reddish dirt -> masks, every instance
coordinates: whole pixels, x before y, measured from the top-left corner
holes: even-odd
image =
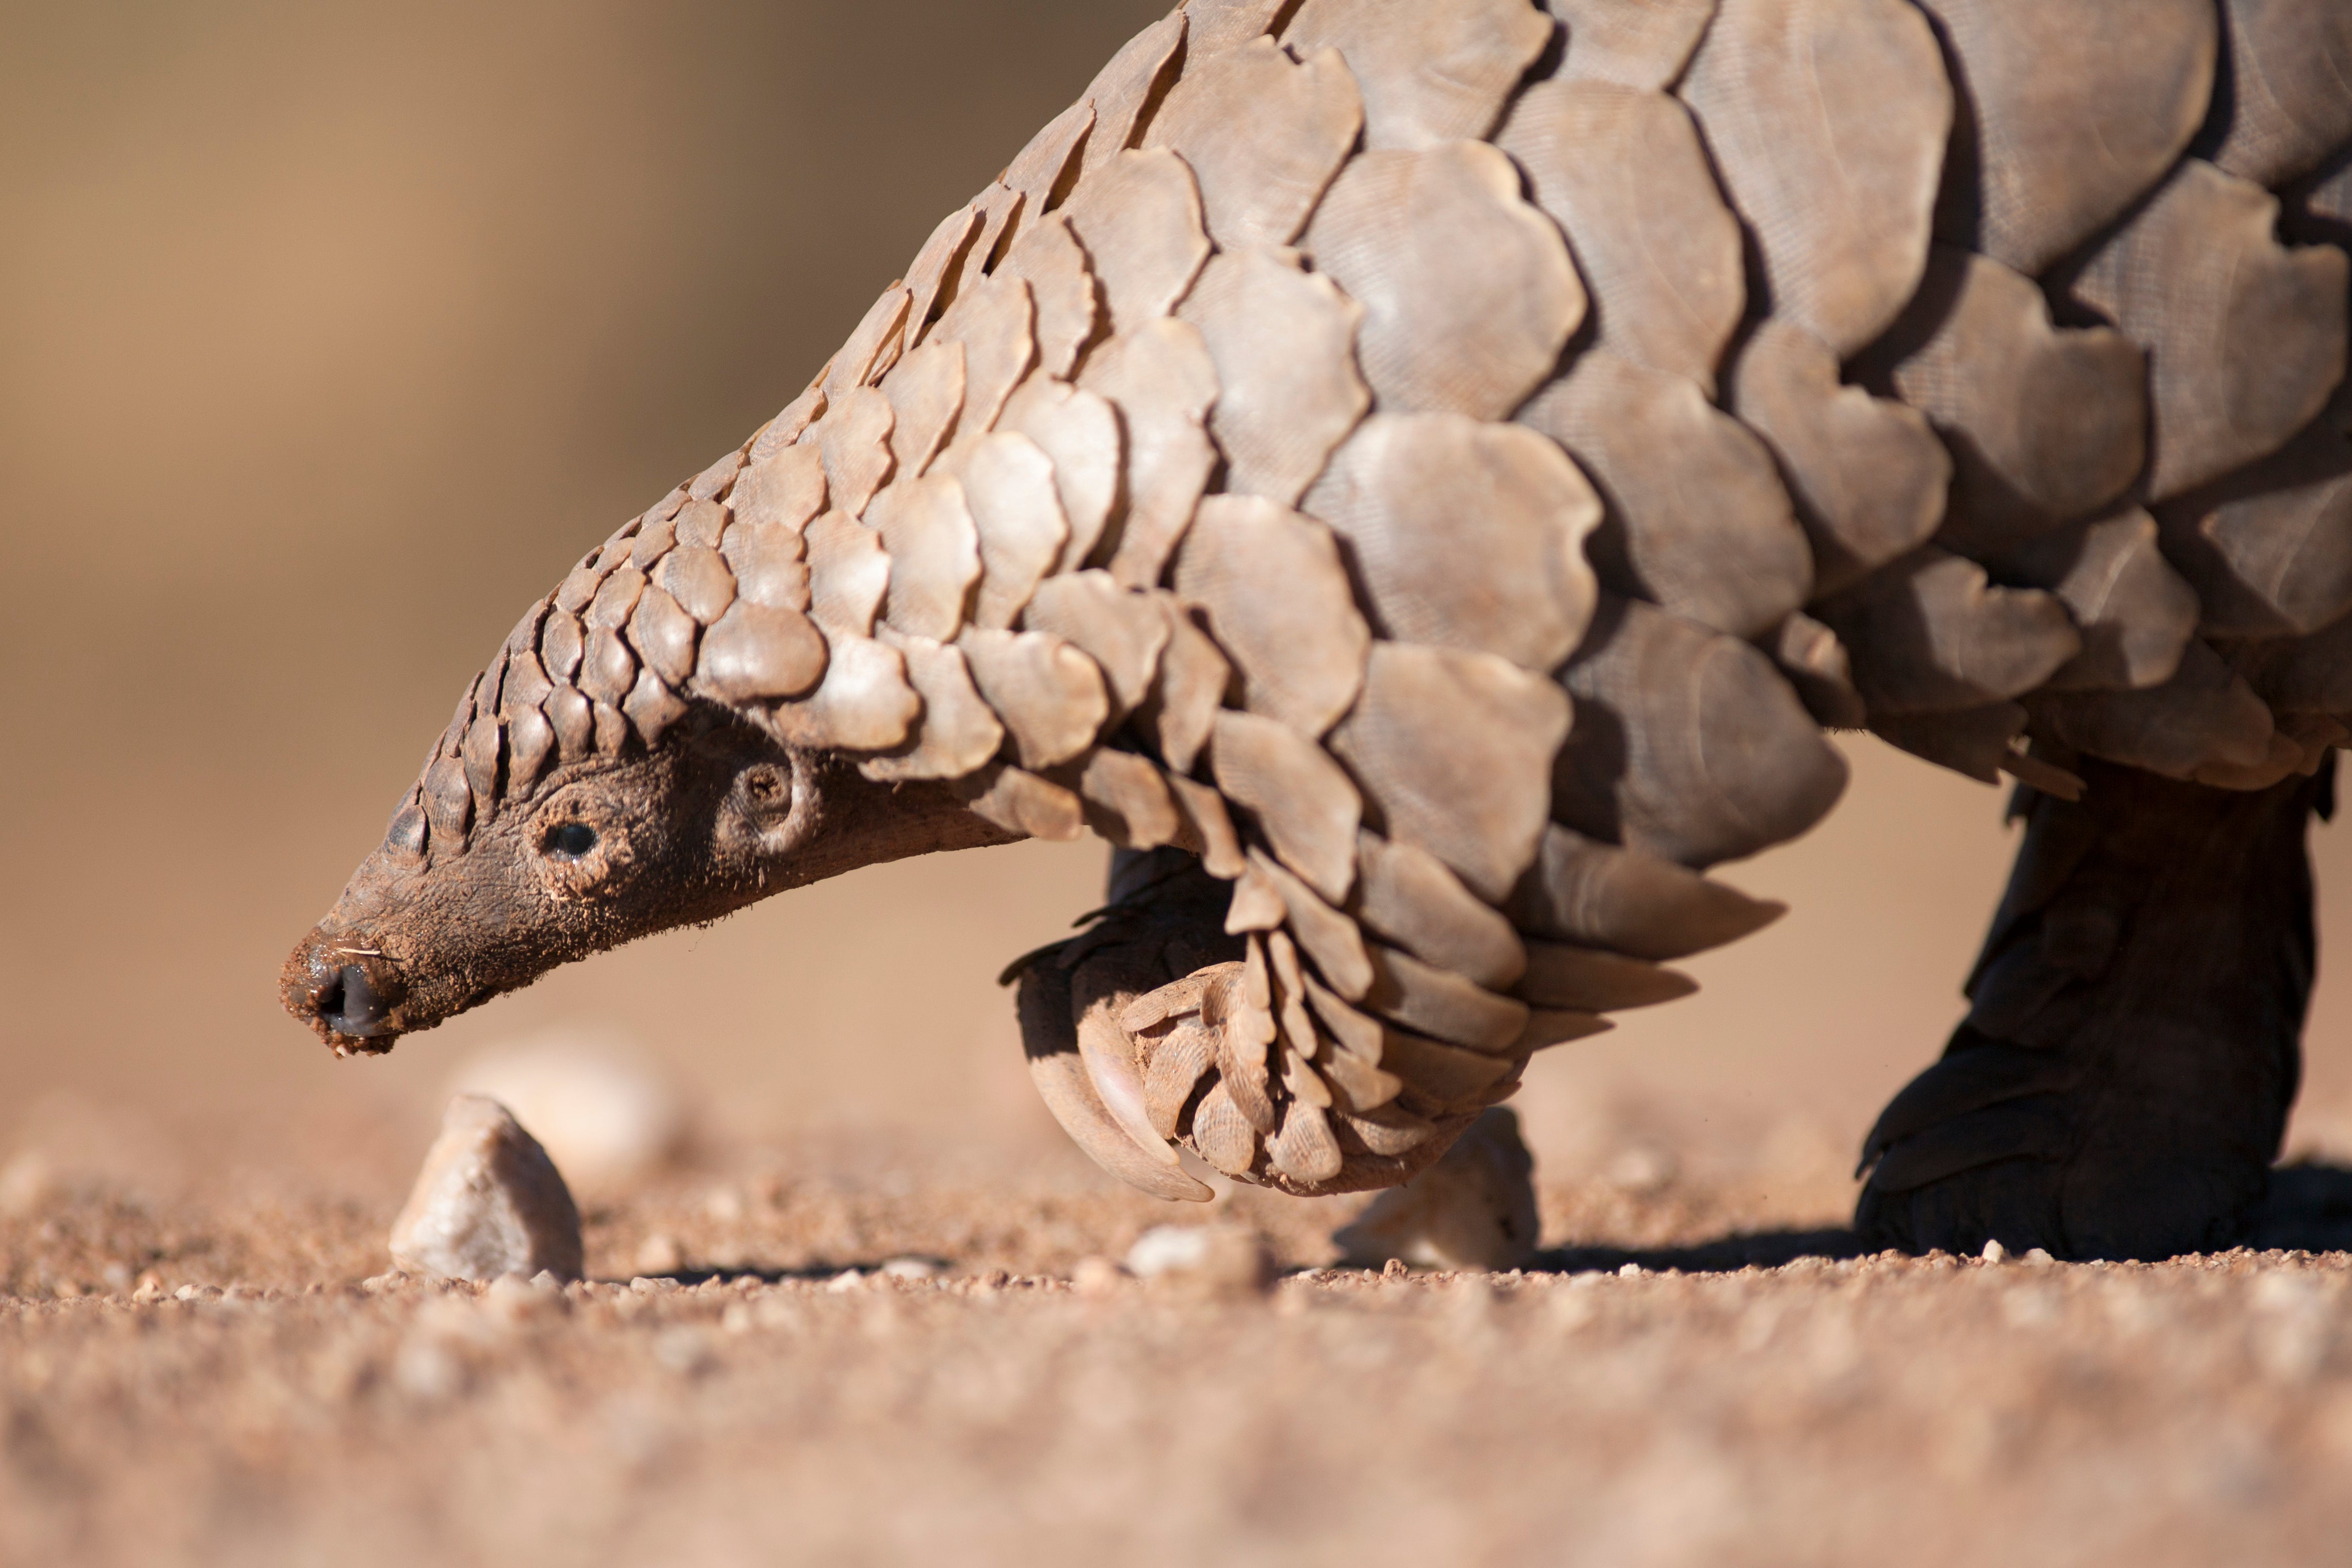
[[[386,1274],[383,1241],[398,1184],[338,1201],[291,1196],[321,1184],[246,1179],[163,1205],[102,1190],[17,1190],[0,1249],[0,1563],[821,1562],[1420,1563],[2310,1562],[2341,1549],[2352,1510],[2352,1255],[2254,1249],[2149,1267],[1874,1257],[1738,1186],[1680,1179],[1547,1186],[1545,1236],[1578,1240],[1524,1274],[1394,1278],[1319,1268],[1346,1201],[1306,1205],[1244,1191],[1211,1207],[1263,1227],[1291,1271],[1265,1301],[1188,1301],[1136,1281],[1071,1282],[1080,1259],[1120,1255],[1147,1224],[1206,1218],[1115,1191],[1065,1157],[816,1141],[724,1150],[588,1218],[590,1283],[534,1301]],[[2340,1248],[2352,1237],[2352,1176],[2321,1168],[2289,1175],[2263,1240]],[[939,1260],[936,1279],[877,1277],[873,1266],[900,1256]]]

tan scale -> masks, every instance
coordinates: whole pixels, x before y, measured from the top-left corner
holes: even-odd
[[[1375,0],[1304,0],[1284,31],[1284,42],[1303,57],[1327,47],[1338,50],[1360,85],[1365,105],[1365,145],[1370,150],[1416,149],[1490,134],[1524,72],[1550,40],[1553,29],[1543,14],[1519,0],[1456,0],[1455,4],[1395,6]]]
[[[958,478],[976,527],[982,577],[971,615],[975,626],[999,630],[1012,627],[1064,549],[1071,532],[1060,502],[1053,461],[1027,435],[1000,430],[959,444],[941,460],[940,470]]]
[[[2082,651],[2082,638],[2063,601],[2046,591],[1993,586],[1982,566],[1929,545],[1856,588],[1820,603],[1816,612],[1853,653],[1855,684],[1874,715],[1967,707],[2013,697],[2039,687]]]
[[[1146,588],[1159,582],[1217,465],[1218,455],[1205,425],[1219,393],[1214,365],[1195,326],[1163,317],[1116,336],[1091,352],[1080,373],[1080,389],[1103,398],[1116,412],[1124,438],[1124,483],[1110,532],[1094,549],[1117,581],[1128,588]]]
[[[2158,685],[2171,677],[2200,619],[2200,593],[2172,568],[2159,546],[2157,521],[2140,507],[2126,508],[2046,534],[1999,559],[2005,578],[2048,590],[2063,604],[2082,641],[2082,650],[2048,678],[2052,688],[2134,688]]]
[[[1953,147],[1936,219],[1938,235],[2025,275],[2038,275],[2087,240],[2162,179],[2205,120],[2213,85],[2218,34],[2214,0],[2144,0],[2132,7],[2129,26],[2113,26],[2117,15],[2106,0],[1919,0],[1962,68],[1970,101],[1969,137]]]
[[[1400,842],[1416,845],[1446,864],[1489,903],[1499,901],[1532,861],[1550,806],[1549,762],[1570,731],[1571,703],[1558,685],[1493,654],[1384,641],[1374,644],[1366,670],[1363,696],[1331,735],[1330,747],[1360,783],[1380,831]]]
[[[1620,0],[1547,0],[1547,8],[1566,26],[1568,38],[1559,77],[1562,80],[1600,82],[1643,90],[1656,90],[1671,88],[1681,75],[1714,13],[1717,0],[1643,0],[1632,5]]]
[[[1604,343],[1578,356],[1567,374],[1548,385],[1517,413],[1517,421],[1549,436],[1579,462],[1605,504],[1605,521],[1588,551],[1611,587],[1736,636],[1761,636],[1807,601],[1813,587],[1813,557],[1769,448],[1745,426],[1710,403],[1700,382],[1620,356]]]
[[[1759,251],[1772,312],[1804,329],[1843,358],[1870,342],[1900,313],[1920,277],[1954,109],[1937,46],[1923,15],[1906,0],[1723,0],[1677,90],[1699,124],[1733,207],[1747,220]]]
[[[1596,588],[1582,546],[1602,516],[1601,505],[1582,474],[1556,445],[1527,429],[1483,423],[1454,413],[1371,417],[1337,453],[1301,504],[1346,539],[1379,634],[1391,639],[1492,653],[1531,670],[1549,671],[1572,653],[1590,619]]]
[[[1180,155],[1196,177],[1207,235],[1222,248],[1291,245],[1352,148],[1363,126],[1363,106],[1355,81],[1337,50],[1326,47],[1297,60],[1272,38],[1261,36],[1186,73],[1171,90],[1146,136],[1145,146],[1166,148]]]
[[[735,538],[726,542],[730,547],[742,538],[745,530],[772,528],[795,536],[826,508],[826,483],[820,446],[786,445],[749,464],[737,478],[730,498]]]
[[[1774,661],[1809,713],[1826,728],[1862,728],[1868,723],[1868,711],[1853,684],[1851,657],[1843,644],[1828,627],[1801,612],[1794,612],[1782,622],[1769,647]]]
[[[1076,758],[1092,745],[1109,714],[1109,701],[1099,668],[1065,639],[1042,632],[1018,632],[970,628],[958,642],[982,695],[1004,723],[1014,742],[1023,768],[1046,769]]]
[[[1325,193],[1300,240],[1300,247],[1366,314],[1357,334],[1357,355],[1377,408],[1387,413],[1450,412],[1486,420],[1502,419],[1544,381],[1584,315],[1587,298],[1556,226],[1520,197],[1520,173],[1506,154],[1480,141],[1454,141],[1419,151],[1367,152],[1348,163]]]
[[[751,521],[740,513],[725,538],[722,549],[740,599],[772,608],[805,611],[812,601],[806,543],[799,528],[778,521]],[[642,601],[632,625],[646,612]]]
[[[940,221],[909,266],[905,283],[910,298],[906,324],[907,357],[912,357],[915,346],[922,343],[933,321],[951,302],[962,283],[966,266],[979,271],[971,252],[984,225],[979,208],[968,205]]]
[[[1979,557],[2044,532],[2058,523],[2085,517],[2122,494],[2139,474],[2147,457],[2147,364],[2138,348],[2110,328],[2056,329],[2041,287],[1997,262],[1946,245],[1936,245],[1913,307],[1853,367],[1857,379],[1889,391],[1927,416],[1954,458],[1954,489],[1937,540],[1948,549]]]
[[[1671,95],[1571,76],[1529,87],[1517,100],[1496,141],[1526,172],[1535,203],[1563,230],[1591,302],[1595,342],[1654,371],[1687,379],[1712,397],[1717,365],[1747,307],[1740,226],[1721,194],[1689,114]],[[1595,5],[1595,16],[1647,16],[1658,7]],[[1581,50],[1570,48],[1571,68]]]
[[[1309,740],[1318,737],[1349,709],[1360,687],[1370,633],[1357,609],[1331,529],[1313,518],[1260,497],[1224,496],[1203,499],[1177,560],[1172,584],[1181,602],[1198,612],[1202,628],[1231,660],[1239,679],[1238,706],[1286,725]]]
[[[1354,340],[1365,309],[1326,277],[1307,273],[1297,253],[1279,246],[1251,246],[1214,256],[1179,309],[1180,317],[1199,331],[1209,351],[1219,392],[1207,425],[1227,464],[1225,489],[1292,505],[1322,470],[1330,455],[1369,409],[1372,396],[1357,367]]]
[[[2213,161],[2224,171],[2273,188],[2314,169],[2352,139],[2352,14],[2340,5],[2296,0],[2222,0],[2220,9],[2227,32],[2233,114]]]
[[[1095,336],[1103,312],[1099,286],[1090,271],[1086,255],[1063,214],[1050,214],[1024,226],[998,267],[996,277],[1025,283],[1034,308],[1034,330],[1037,367],[1050,376],[1067,377],[1083,349]]]
[[[1122,438],[1116,413],[1103,398],[1045,373],[1042,367],[1010,395],[999,417],[998,429],[1028,436],[1048,458],[1068,534],[1053,566],[1058,570],[1075,570],[1087,563],[1109,520],[1119,496],[1122,461]]]
[[[1182,159],[1167,151],[1130,151],[1118,153],[1076,193],[1063,214],[1086,256],[1098,287],[1108,333],[1129,332],[1169,314],[1191,286],[1211,252],[1202,223],[1201,195],[1192,174]]]
[[[1117,722],[1143,703],[1152,691],[1161,653],[1171,637],[1170,618],[1154,595],[1125,591],[1105,571],[1095,570],[1048,577],[1024,611],[1024,627],[1063,637],[1094,661],[1103,674],[1112,703],[1111,722]]]
[[[2331,246],[2284,247],[2273,237],[2279,204],[2266,191],[2200,160],[2189,159],[2124,226],[2096,249],[2071,282],[2072,296],[2098,310],[2147,351],[2150,365],[2153,453],[2146,490],[2157,501],[2179,494],[2273,451],[2315,418],[2345,373],[2347,265],[2344,253]]]
[[[991,277],[961,293],[933,329],[930,342],[959,342],[965,350],[965,388],[958,428],[960,434],[975,434],[992,428],[1003,403],[1036,361],[1035,309],[1027,281],[1008,274]]]
[[[1328,903],[1343,902],[1354,880],[1353,842],[1361,820],[1361,801],[1345,769],[1311,739],[1283,721],[1226,709],[1215,716],[1210,753],[1218,792],[1253,815],[1278,857]]]
[[[866,520],[888,564],[884,613],[890,628],[901,634],[940,642],[951,641],[965,623],[970,598],[981,576],[978,533],[960,482],[951,475],[909,478],[885,490],[868,507]]]
[[[856,387],[830,400],[826,414],[809,432],[817,444],[827,485],[828,503],[835,513],[854,517],[861,515],[873,496],[892,475],[895,460],[888,442],[896,419],[888,398],[877,388]]]
[[[1551,789],[1552,819],[1585,833],[1695,867],[1741,857],[1800,833],[1824,815],[1843,791],[1848,770],[1763,654],[1748,644],[1636,601],[1606,602],[1587,643],[1561,677],[1580,713],[1607,714],[1609,721],[1573,731],[1554,766]]]
[[[960,342],[938,342],[920,347],[901,360],[880,385],[894,412],[889,442],[895,473],[911,478],[924,474],[956,426],[963,408],[965,389],[964,350]]]
[[[1950,456],[1918,412],[1842,382],[1839,361],[1827,346],[1802,328],[1772,317],[1760,322],[1743,344],[1725,387],[1725,406],[1771,448],[1813,554],[1815,593],[1835,592],[1904,555],[1933,536],[1942,522],[1953,466]]]

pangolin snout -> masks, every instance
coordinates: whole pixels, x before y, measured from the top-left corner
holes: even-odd
[[[313,937],[289,964],[286,998],[289,1009],[315,1028],[340,1050],[388,1050],[390,1038],[403,1031],[394,1016],[408,988],[397,966],[377,949]],[[364,1042],[384,1040],[384,1045],[373,1047]]]

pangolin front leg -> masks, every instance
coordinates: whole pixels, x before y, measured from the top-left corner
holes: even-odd
[[[1016,967],[1024,1041],[1034,1080],[1055,1116],[1098,1164],[1145,1190],[1171,1198],[1206,1198],[1212,1190],[1181,1168],[1178,1147],[1229,1176],[1306,1196],[1395,1186],[1435,1160],[1483,1109],[1515,1088],[1532,1043],[1481,1053],[1404,1040],[1312,980],[1282,930],[1227,930],[1249,918],[1249,902],[1181,851],[1121,852],[1113,863],[1110,903],[1084,934],[1025,957]]]
[[[1943,1055],[1889,1103],[1864,1145],[1874,1168],[1860,1200],[1857,1227],[1876,1239],[1914,1249],[2042,1247],[2059,1257],[2157,1257],[2232,1245],[2263,1191],[2299,1077],[2299,1040],[2314,976],[2315,937],[2305,822],[2332,810],[2333,761],[2257,791],[2219,789],[2086,759],[2081,801],[2029,794],[2027,838],[1969,990],[1973,1007]]]

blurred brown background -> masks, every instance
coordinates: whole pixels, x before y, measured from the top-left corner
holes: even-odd
[[[810,0],[303,5],[279,0],[0,6],[0,503],[6,539],[0,857],[0,1157],[80,1117],[163,1131],[195,1117],[238,1129],[242,1155],[267,1161],[292,1120],[415,1137],[466,1052],[531,1031],[591,1024],[624,1030],[670,1061],[719,1134],[895,1123],[973,1138],[1052,1136],[1030,1097],[996,968],[1091,904],[1101,846],[1027,845],[872,871],[572,969],[373,1061],[336,1062],[276,1007],[277,966],[373,840],[456,695],[524,606],[613,525],[738,441],[803,384],[942,214],[984,183],[1159,0],[906,0],[888,8]],[[1726,874],[1798,907],[1762,937],[1692,965],[1706,991],[1539,1062],[1523,1099],[1539,1156],[1557,1164],[1617,1158],[1638,1139],[1751,1164],[1844,1202],[1842,1169],[1882,1100],[1939,1047],[2008,862],[1998,795],[1861,740],[1848,803],[1808,841]],[[2313,1030],[2304,1144],[2352,1153],[2352,994],[2329,966]],[[2325,863],[2326,930],[2346,930],[2352,864]],[[2320,835],[2322,862],[2352,862],[2342,832]]]

